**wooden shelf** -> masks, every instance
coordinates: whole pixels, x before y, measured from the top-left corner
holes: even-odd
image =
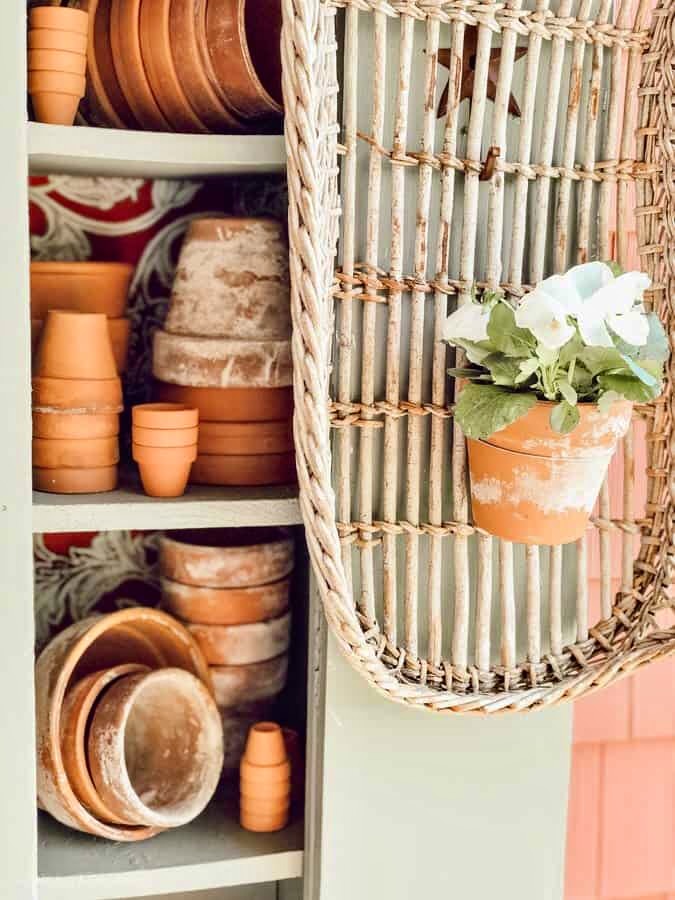
[[[303,824],[298,820],[279,833],[257,835],[240,829],[232,803],[216,799],[201,817],[185,827],[168,831],[146,842],[128,844],[107,842],[66,828],[44,813],[38,813],[38,898],[43,900],[115,900],[283,880],[301,877],[303,862]]]
[[[132,176],[148,178],[203,178],[215,176],[284,172],[286,159],[283,135],[195,135],[142,132],[76,126],[68,127],[28,122],[29,170],[31,174],[63,174],[105,176]]]

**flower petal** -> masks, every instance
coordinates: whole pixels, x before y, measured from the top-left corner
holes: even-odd
[[[612,314],[607,317],[607,323],[612,330],[626,343],[632,346],[644,346],[647,342],[649,334],[649,324],[645,314],[637,310],[634,310],[627,313],[619,314]]]
[[[646,274],[636,271],[623,274],[597,291],[589,298],[588,303],[603,309],[605,315],[613,314],[628,313],[637,302],[641,302],[643,292],[650,286],[651,280]]]
[[[582,303],[582,297],[577,291],[573,282],[569,279],[567,275],[553,275],[543,281],[537,286],[536,290],[542,290],[549,296],[557,300],[568,315],[576,315],[576,314]]]
[[[615,280],[611,269],[604,262],[594,261],[573,267],[566,273],[565,278],[570,280],[576,291],[583,299],[587,299],[603,287],[611,283]]]
[[[476,303],[471,302],[459,307],[446,320],[443,332],[443,338],[447,341],[452,342],[456,339],[461,339],[478,342],[488,339],[487,327],[490,315],[489,309]]]
[[[549,349],[554,350],[560,348],[574,335],[575,329],[567,321],[565,309],[557,299],[538,287],[524,297],[516,309],[515,318],[518,327],[529,329],[541,345]]]
[[[588,301],[577,317],[577,322],[582,339],[586,346],[614,347],[614,344],[605,324],[605,314],[602,307],[596,307]]]

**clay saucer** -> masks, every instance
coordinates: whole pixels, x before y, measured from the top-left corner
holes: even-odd
[[[155,384],[155,394],[160,401],[180,403],[198,408],[199,412],[199,421],[238,422],[268,421],[287,419],[293,414],[293,390],[291,386],[276,388],[220,388],[194,387],[172,384],[156,379]]]
[[[122,92],[115,70],[110,39],[110,12],[112,0],[89,0],[90,28],[87,53],[88,63],[86,100],[89,108],[96,121],[105,126],[123,129],[130,128],[138,129],[138,124]]]
[[[263,621],[280,615],[289,608],[290,580],[286,579],[266,585],[243,588],[214,588],[185,585],[167,578],[161,578],[161,585],[163,601],[167,609],[181,620],[198,624],[231,625],[245,624]]]
[[[189,624],[186,627],[199,646],[210,666],[246,665],[271,659],[287,652],[290,642],[290,629],[291,613],[287,612],[279,617],[261,622],[228,626]]]
[[[294,448],[291,420],[283,420],[279,422],[202,422],[199,429],[198,452],[203,455],[260,455],[292,452]]]

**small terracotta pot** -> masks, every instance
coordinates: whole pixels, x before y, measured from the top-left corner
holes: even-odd
[[[259,797],[247,795],[242,795],[240,802],[240,812],[248,814],[254,817],[266,818],[287,816],[290,808],[290,797],[271,798],[267,796],[263,796]]]
[[[33,377],[32,382],[32,402],[34,411],[49,412],[61,410],[73,413],[118,413],[122,411],[122,389],[119,377],[93,380],[39,377]]]
[[[216,702],[219,708],[235,707],[243,702],[256,702],[273,698],[282,691],[286,683],[288,668],[288,656],[285,654],[269,660],[242,666],[224,666],[210,667],[214,686]]]
[[[95,380],[102,379],[113,379],[118,375],[106,317],[102,314],[55,310],[50,310],[47,315],[33,367],[33,375],[46,378]]]
[[[88,65],[86,102],[89,110],[98,124],[108,127],[119,128],[139,128],[138,124],[122,92],[115,70],[110,39],[110,11],[112,0],[88,0],[90,14],[93,20],[93,25],[90,29],[88,45]]]
[[[49,469],[33,467],[33,488],[38,491],[61,494],[88,494],[101,493],[116,490],[118,478],[118,469],[116,465],[98,468],[73,468]]]
[[[290,794],[291,774],[291,769],[289,760],[283,764],[264,766],[250,764],[244,756],[241,761],[240,766],[241,779],[240,784],[241,793],[247,796],[259,797],[263,790],[269,790],[271,796],[277,799],[286,797]]]
[[[161,828],[179,827],[191,821],[202,812],[212,797],[219,781],[223,757],[223,738],[219,714],[212,697],[197,677],[181,669],[169,668],[145,674],[130,675],[115,682],[101,699],[93,715],[88,741],[88,757],[92,778],[103,801],[119,818]]]
[[[224,751],[223,775],[226,780],[235,776],[238,780],[241,761],[244,752],[249,730],[263,716],[269,715],[270,702],[256,704],[252,703],[243,704],[239,707],[220,709],[222,726],[223,726]]]
[[[266,816],[249,813],[246,809],[242,809],[240,813],[240,823],[243,828],[249,831],[257,833],[270,833],[282,830],[287,826],[289,818],[288,809],[283,812]]]
[[[82,35],[87,35],[89,23],[88,12],[70,7],[38,6],[31,9],[28,16],[29,29],[49,29],[59,31],[71,32]]]
[[[130,663],[112,667],[103,671],[92,673],[69,687],[65,695],[61,716],[61,747],[65,771],[75,793],[80,801],[94,816],[103,821],[118,825],[133,825],[137,823],[120,820],[102,801],[91,779],[87,762],[86,743],[90,715],[101,695],[112,683],[123,676],[149,671],[147,667],[140,664]]]
[[[117,436],[87,439],[72,439],[34,438],[32,442],[32,451],[33,465],[38,468],[49,469],[76,468],[74,469],[109,467],[119,462],[119,441]]]
[[[198,451],[199,455],[244,455],[251,456],[288,453],[294,450],[292,421],[282,421],[280,422],[227,423],[221,422],[205,422],[201,424],[199,432]]]
[[[86,439],[116,437],[119,433],[119,418],[118,414],[82,415],[72,414],[65,412],[43,413],[33,412],[33,438],[62,439]]]
[[[240,819],[242,827],[256,831],[274,831],[285,827],[288,821],[291,791],[290,778],[290,767],[283,734],[279,725],[271,722],[260,722],[251,727],[241,764],[240,791],[241,796]]]
[[[94,313],[103,313],[112,320],[125,316],[129,288],[135,267],[126,263],[110,262],[31,262],[31,316],[43,320],[50,309],[71,310]]]
[[[35,119],[39,122],[50,124],[70,126],[74,123],[80,101],[85,92],[86,81],[84,76],[65,72],[40,70],[28,72],[28,91],[31,96]]]
[[[87,55],[87,34],[71,31],[57,30],[50,28],[31,28],[28,32],[28,50],[52,50]]]
[[[243,588],[214,588],[185,585],[167,578],[161,578],[163,600],[168,610],[182,620],[196,624],[231,625],[247,624],[266,620],[280,615],[287,610],[289,605],[290,583],[288,579],[262,586]]]
[[[258,766],[277,766],[288,761],[282,730],[278,724],[271,722],[260,722],[253,726],[249,733],[244,758],[249,765]]]
[[[174,430],[192,429],[198,425],[199,415],[196,408],[177,403],[149,403],[136,405],[132,409],[132,426],[147,429],[167,429]]]
[[[290,612],[279,617],[263,622],[242,625],[224,626],[188,624],[187,628],[200,647],[208,663],[213,666],[226,665],[245,665],[271,659],[287,652],[290,642]]]
[[[230,486],[246,486],[292,484],[296,482],[297,477],[294,453],[285,453],[254,456],[224,455],[198,455],[192,470],[190,479],[191,483]]]
[[[152,447],[192,447],[196,445],[198,437],[198,427],[179,429],[160,428],[156,429],[138,427],[134,426],[132,430],[132,438],[134,443],[141,446]]]
[[[239,389],[215,388],[200,388],[172,384],[158,380],[155,383],[155,394],[158,400],[181,403],[198,408],[200,421],[241,422],[280,420],[290,418],[293,413],[293,392],[291,387],[277,388],[243,388]]]
[[[187,483],[191,467],[196,456],[196,445],[189,447],[146,447],[134,443],[132,447],[133,458],[138,464],[144,491],[150,496],[164,498],[178,497],[184,493]]]
[[[28,52],[27,66],[29,71],[57,71],[84,76],[86,69],[86,55],[82,53],[76,53],[59,49],[50,50],[36,49]]]
[[[294,567],[294,542],[289,532],[282,528],[232,528],[224,529],[185,530],[161,534],[159,540],[160,570],[163,576],[184,584],[207,588],[244,588],[279,581],[286,578]]]
[[[121,375],[126,371],[127,358],[130,335],[131,323],[129,319],[124,318],[108,319],[107,321],[117,373]],[[31,347],[34,354],[37,350],[43,327],[43,321],[38,319],[31,319]]]

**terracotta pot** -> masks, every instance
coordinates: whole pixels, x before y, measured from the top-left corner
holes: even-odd
[[[177,335],[159,329],[154,335],[153,348],[153,375],[160,380],[197,387],[244,388],[274,388],[290,386],[292,382],[292,365],[290,341],[246,341]]]
[[[29,29],[49,29],[60,31],[71,32],[82,35],[87,35],[89,23],[88,12],[70,7],[38,6],[31,9],[28,16]]]
[[[82,53],[76,53],[59,49],[48,50],[44,49],[29,50],[27,62],[28,71],[55,71],[84,76],[86,69],[86,55]]]
[[[252,797],[259,796],[263,788],[270,791],[270,795],[276,799],[289,796],[290,790],[291,769],[288,761],[282,764],[266,766],[249,764],[244,755],[241,760],[240,769],[241,779],[240,783],[241,793]]]
[[[40,70],[28,72],[28,91],[31,96],[34,114],[36,121],[49,124],[69,126],[73,125],[80,100],[84,96],[86,84],[84,76],[65,72]]]
[[[468,440],[473,517],[477,526],[505,540],[528,544],[565,544],[579,539],[584,533],[618,440],[630,425],[631,404],[625,402],[615,403],[609,413],[603,414],[593,405],[580,405],[581,424],[567,436],[552,432],[548,420],[552,404],[539,404],[522,420],[491,436],[489,441]]]
[[[65,825],[113,840],[132,841],[152,836],[157,829],[126,829],[108,825],[94,818],[82,805],[74,793],[65,772],[60,742],[62,706],[66,690],[71,681],[118,664],[134,662],[154,666],[156,657],[148,651],[148,641],[161,655],[162,665],[178,666],[198,676],[206,685],[210,685],[210,676],[203,657],[190,636],[178,622],[162,612],[146,608],[135,608],[82,620],[59,633],[42,652],[37,660],[35,676],[36,683],[37,781],[38,799],[43,808]]]
[[[260,722],[253,726],[249,732],[244,759],[250,766],[277,766],[288,761],[282,730],[278,724],[271,722]]]
[[[127,357],[130,337],[131,321],[127,318],[107,319],[108,327],[117,373],[121,375],[126,371]],[[43,327],[43,321],[38,319],[31,319],[31,345],[33,354],[37,350]]]
[[[116,465],[98,468],[74,468],[48,469],[33,467],[33,488],[38,491],[62,494],[88,494],[101,493],[116,490],[118,478],[118,469]]]
[[[55,50],[87,55],[87,34],[73,31],[58,30],[51,28],[31,28],[28,32],[28,50]]]
[[[294,453],[253,456],[236,456],[198,455],[191,473],[191,483],[231,486],[247,486],[285,484],[294,484],[297,478]]]
[[[102,379],[116,379],[117,371],[106,317],[102,314],[55,310],[50,310],[47,314],[36,357],[33,362],[33,374],[44,378],[97,380]]]
[[[32,451],[33,465],[38,468],[49,469],[76,468],[75,469],[105,467],[112,466],[119,462],[119,441],[117,436],[97,438],[83,439],[72,439],[34,438],[32,442]]]
[[[167,578],[161,578],[163,600],[169,611],[184,621],[199,624],[230,625],[246,624],[266,620],[280,615],[289,608],[290,579],[286,579],[262,586],[243,588],[216,588],[185,585]]]
[[[138,124],[121,90],[115,69],[110,38],[110,12],[112,0],[89,0],[89,10],[94,24],[90,30],[88,46],[88,64],[86,102],[89,110],[98,124],[115,128],[139,128]]]
[[[208,663],[213,666],[224,665],[245,665],[271,659],[287,652],[290,642],[290,612],[279,617],[263,622],[242,625],[224,626],[189,624],[187,628],[200,647]]]
[[[198,447],[199,455],[243,455],[252,456],[293,452],[294,447],[292,421],[288,420],[279,422],[229,423],[205,422],[200,425]]]
[[[178,429],[162,428],[154,429],[134,426],[132,430],[132,439],[135,444],[148,447],[192,447],[196,445],[198,437],[198,427]]]
[[[281,830],[287,826],[289,818],[288,812],[288,808],[283,812],[264,816],[251,813],[243,807],[240,813],[240,823],[243,828],[249,831],[257,833],[271,833]]]
[[[94,313],[103,313],[110,319],[123,317],[126,310],[129,288],[135,267],[125,263],[109,262],[31,262],[31,314],[33,318],[44,319],[49,309],[66,309]]]
[[[242,795],[240,802],[240,812],[243,814],[249,814],[255,817],[267,818],[274,817],[287,817],[290,805],[290,796],[274,798],[263,796],[259,797],[247,795]],[[286,823],[286,818],[283,824],[278,827],[284,827]]]
[[[291,789],[290,782],[290,767],[283,734],[279,725],[271,722],[259,722],[252,727],[249,733],[245,751],[241,764],[240,792],[241,796],[240,819],[242,827],[256,831],[274,831],[285,827],[288,821]]]
[[[159,535],[160,572],[166,577],[183,584],[214,588],[244,588],[282,580],[291,573],[294,563],[294,542],[289,532],[282,528],[232,528],[176,531]]]
[[[209,129],[199,118],[184,91],[176,71],[172,54],[170,28],[170,8],[173,0],[154,0],[154,3],[143,2],[140,8],[140,45],[146,75],[154,96],[164,116],[174,129],[180,132],[195,133],[208,133]]]
[[[123,410],[121,382],[119,378],[89,380],[77,379],[34,377],[32,381],[32,402],[34,411],[43,412],[52,412],[61,410],[73,413],[118,413]]]
[[[288,668],[288,656],[284,654],[269,660],[242,666],[226,666],[210,667],[214,686],[216,702],[219,708],[233,707],[245,702],[253,702],[270,699],[278,695],[283,689],[286,683]]]
[[[66,692],[61,715],[61,747],[65,772],[78,799],[97,819],[117,825],[132,825],[136,823],[121,820],[109,809],[101,799],[90,776],[86,751],[87,732],[90,715],[101,695],[114,681],[126,675],[147,672],[148,668],[139,664],[132,663],[113,667],[100,672],[95,672],[70,686]]]
[[[212,697],[197,677],[181,669],[169,668],[145,674],[130,675],[115,682],[101,699],[92,718],[88,742],[88,756],[93,781],[104,803],[122,819],[160,828],[178,827],[191,821],[201,813],[213,796],[219,780],[223,757],[223,737],[219,714]]]
[[[293,415],[293,387],[282,388],[236,389],[210,388],[194,388],[187,386],[170,384],[156,379],[154,395],[161,401],[182,403],[198,408],[200,422],[209,421],[230,422],[278,420],[288,418]]]
[[[132,409],[132,423],[134,427],[140,427],[146,429],[162,429],[177,430],[192,429],[198,425],[199,414],[196,408],[177,403],[147,403],[135,405]]]
[[[189,447],[146,447],[133,443],[132,450],[133,459],[138,463],[143,489],[149,496],[168,498],[181,496],[185,491],[191,467],[196,456],[196,445]]]
[[[289,340],[291,335],[290,290],[288,267],[288,244],[284,227],[279,221],[269,218],[246,218],[225,217],[198,219],[191,222],[182,246],[164,330],[177,335],[207,336],[241,340]]]
[[[121,89],[134,116],[144,129],[163,132],[172,131],[171,125],[163,114],[156,100],[147,78],[141,51],[140,36],[140,14],[141,0],[112,0],[110,16],[110,41],[112,46],[114,66]]]
[[[209,0],[206,4],[206,32],[209,55],[217,79],[232,108],[244,119],[282,113],[281,70],[280,46],[281,40],[281,6],[272,0],[254,3],[240,0]]]
[[[264,716],[269,715],[271,702],[267,701],[262,703],[248,703],[232,708],[220,708],[221,720],[223,729],[224,749],[223,773],[225,780],[235,776],[238,780],[240,766],[250,728]]]
[[[64,439],[86,439],[116,437],[119,433],[119,418],[118,414],[82,415],[66,413],[45,413],[33,412],[33,438]]]

